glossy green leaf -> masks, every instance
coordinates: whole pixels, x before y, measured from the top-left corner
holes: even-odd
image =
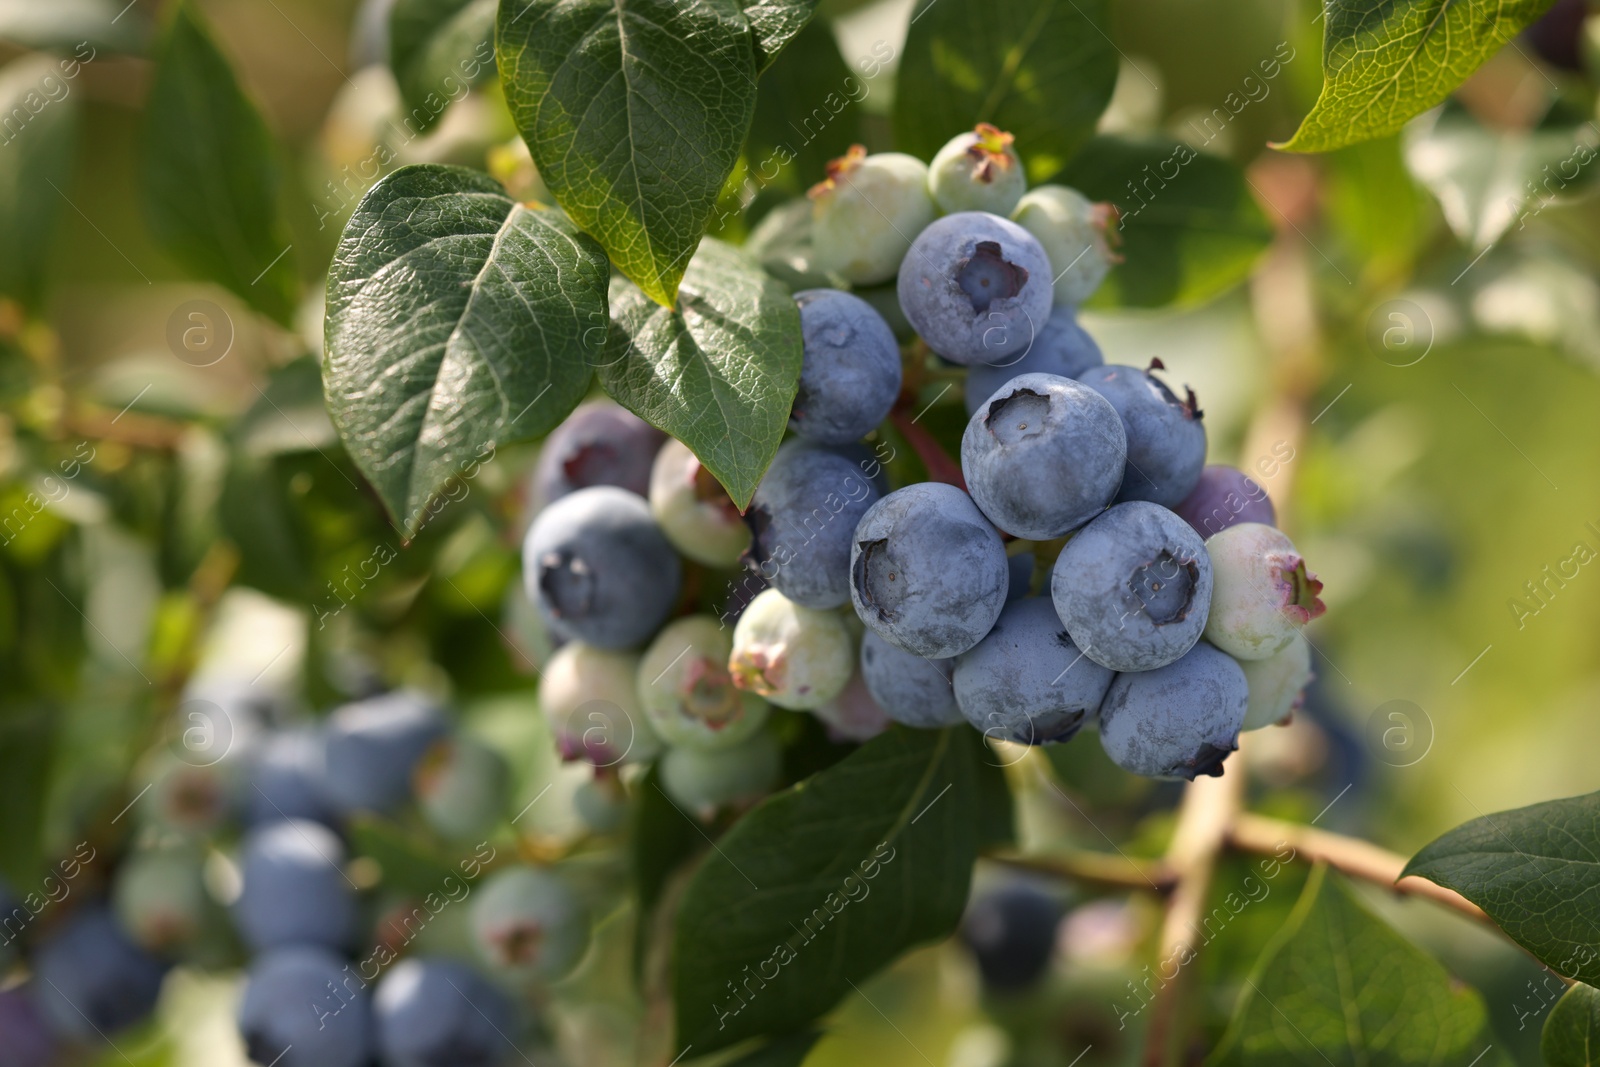
[[[726,1067],[800,1067],[811,1050],[822,1036],[821,1031],[808,1030],[778,1038],[730,1063]]]
[[[861,139],[859,102],[870,89],[863,79],[855,77],[843,58],[831,30],[823,23],[812,23],[797,36],[779,60],[762,76],[757,106],[745,152],[749,170],[747,179],[763,190],[769,187],[798,195],[825,176],[826,164]]]
[[[1201,304],[1242,282],[1273,237],[1273,228],[1252,196],[1243,172],[1233,163],[1174,142],[1134,141],[1102,135],[1091,141],[1066,170],[1051,180],[1074,187],[1093,200],[1115,203],[1121,215],[1112,231],[1123,261],[1113,269],[1090,305],[1151,307]]]
[[[753,32],[757,58],[757,69],[764,72],[786,47],[809,24],[817,5],[817,0],[739,0]]]
[[[1600,128],[1584,116],[1561,109],[1533,130],[1494,130],[1481,124],[1463,107],[1453,104],[1407,128],[1404,142],[1408,170],[1436,196],[1450,229],[1476,250],[1488,247],[1514,226],[1520,229],[1552,203],[1568,200],[1593,186],[1597,169],[1589,166],[1600,152]]]
[[[1597,1067],[1600,1063],[1600,991],[1591,986],[1579,983],[1568,989],[1551,1011],[1545,1022],[1541,1036],[1540,1049],[1546,1067]]]
[[[1440,102],[1470,74],[1552,5],[1553,0],[1498,0],[1494,4],[1448,0],[1329,0],[1324,4],[1323,87],[1317,101],[1292,138],[1280,147],[1289,151],[1320,152],[1394,133],[1412,118]]]
[[[433,126],[450,102],[460,98],[468,88],[494,73],[493,40],[499,0],[396,0],[389,19],[389,61],[401,93],[409,128],[419,133]]]
[[[142,50],[149,35],[148,15],[122,0],[0,0],[0,39],[33,48],[69,52],[79,60],[92,61],[100,50],[134,52]]]
[[[146,218],[152,233],[180,265],[194,274],[227,287],[257,309],[284,324],[290,320],[297,303],[299,287],[294,251],[278,213],[279,173],[273,140],[256,108],[241,91],[228,62],[196,18],[189,3],[180,4],[157,51],[155,73],[145,110],[141,166],[141,180]]]
[[[497,445],[537,436],[554,427],[581,400],[591,380],[590,356],[604,349],[607,265],[602,251],[557,211],[519,206],[485,174],[457,167],[425,165],[399,169],[369,190],[345,227],[330,271],[325,332],[324,385],[331,416],[353,458],[405,534],[416,532],[429,502],[451,477],[464,476]]]
[[[803,348],[798,310],[786,288],[761,270],[738,249],[708,237],[695,256],[683,280],[676,311],[659,306],[626,279],[614,278],[610,292],[612,321],[608,350],[597,372],[606,391],[637,415],[687,444],[721,482],[739,508],[746,507],[782,439],[797,386]]]
[[[961,916],[981,836],[973,814],[987,777],[1000,777],[978,735],[971,730],[916,731],[896,726],[834,766],[763,802],[734,826],[695,874],[680,905],[674,953],[674,987],[679,1042],[699,1055],[757,1036],[789,1033],[807,1025],[853,992],[852,988],[908,949],[949,935]]]
[[[731,0],[504,0],[499,15],[497,54],[507,102],[545,183],[570,217],[599,241],[615,265],[656,303],[673,306],[685,269],[707,227],[718,194],[736,162],[752,119],[756,96],[756,54],[751,25]]]
[[[1092,135],[1100,115],[1110,100],[1118,71],[1117,53],[1107,33],[1106,0],[920,0],[914,11],[899,70],[894,119],[897,148],[928,160],[952,137],[982,121],[992,123],[1016,135],[1016,147],[1035,183],[1060,169]]]
[[[1421,849],[1404,870],[1455,890],[1486,911],[1506,934],[1559,974],[1592,984],[1600,983],[1600,835],[1600,792],[1485,816],[1461,825]]]
[[[78,122],[78,101],[62,74],[61,61],[45,56],[31,56],[11,62],[0,70],[0,249],[0,291],[31,307],[39,306],[55,223],[67,205]]]
[[[1493,1043],[1482,998],[1472,989],[1457,984],[1440,964],[1369,912],[1337,877],[1320,865],[1312,874],[1287,922],[1264,952],[1245,987],[1227,1033],[1208,1063],[1213,1067],[1301,1067],[1313,1063],[1339,1067],[1452,1067],[1499,1067],[1499,1053],[1487,1053]]]

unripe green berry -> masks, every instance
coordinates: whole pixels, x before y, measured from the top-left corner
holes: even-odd
[[[675,439],[669,439],[656,454],[650,477],[649,502],[652,513],[668,540],[682,554],[698,562],[715,567],[733,567],[750,543],[750,532],[739,511],[718,481],[687,446]]]
[[[824,272],[838,275],[853,285],[873,285],[894,278],[913,238],[935,217],[935,205],[928,191],[928,168],[923,162],[903,153],[868,154],[860,145],[828,165],[828,177],[809,192],[813,205],[813,267]]]
[[[460,735],[435,742],[413,770],[414,787],[423,815],[432,826],[446,837],[458,840],[477,839],[498,821],[505,812],[509,790],[509,769],[499,753],[474,737]]]
[[[1313,679],[1310,645],[1302,638],[1297,638],[1268,659],[1239,661],[1248,685],[1249,695],[1243,729],[1248,730],[1284,723],[1302,703],[1305,689]]]
[[[855,668],[855,642],[841,613],[802,607],[772,588],[759,594],[744,611],[735,627],[729,667],[736,685],[760,694],[775,705],[793,710],[817,709],[837,697],[847,684]]]
[[[1044,248],[1054,271],[1053,298],[1056,305],[1078,306],[1096,292],[1117,258],[1109,242],[1116,211],[1108,204],[1094,204],[1076,190],[1060,185],[1046,185],[1031,190],[1022,197],[1011,215],[1012,219],[1033,235]]]
[[[942,212],[982,211],[1009,217],[1027,189],[1025,172],[1013,145],[1013,136],[988,123],[979,123],[974,131],[958,135],[941,148],[930,165],[929,191]]]
[[[660,763],[662,787],[669,797],[692,814],[707,820],[723,805],[756,800],[773,788],[779,780],[782,758],[780,745],[770,731],[760,731],[736,746],[715,750],[705,750],[683,747],[670,749]]]
[[[580,642],[570,642],[553,653],[544,670],[539,691],[539,701],[564,759],[584,758],[603,767],[623,761],[644,763],[660,752],[660,740],[651,728],[638,697],[639,656],[634,653],[602,649]]]
[[[643,657],[638,675],[639,697],[649,721],[662,739],[670,745],[707,749],[730,747],[750,737],[769,716],[769,704],[759,696],[736,687],[728,669],[733,634],[710,615],[695,615],[677,619],[662,630]]]

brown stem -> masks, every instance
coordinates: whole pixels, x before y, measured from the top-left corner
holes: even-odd
[[[1172,874],[1163,861],[1145,861],[1088,850],[1068,850],[1036,857],[1008,851],[997,852],[986,856],[992,861],[1012,868],[1050,875],[1090,887],[1114,890],[1142,890],[1165,894],[1174,886]]]
[[[949,484],[965,490],[966,484],[960,466],[947,455],[943,449],[927,430],[919,426],[903,411],[897,410],[891,413],[891,421],[922,461],[927,470],[930,480]]]
[[[1417,876],[1400,877],[1407,858],[1366,841],[1300,824],[1244,812],[1235,819],[1227,834],[1227,844],[1237,850],[1272,855],[1285,844],[1289,845],[1300,859],[1324,862],[1347,876],[1381,886],[1400,895],[1426,898],[1497,929],[1493,921],[1478,906],[1454,891]]]

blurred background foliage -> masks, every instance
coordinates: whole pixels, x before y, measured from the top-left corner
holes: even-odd
[[[1549,172],[1594,136],[1595,93],[1578,24],[1512,43],[1465,84],[1443,114],[1422,116],[1401,135],[1315,158],[1274,154],[1320,88],[1317,5],[1285,0],[1119,0],[1109,29],[1123,60],[1103,132],[1168,135],[1239,164],[1276,236],[1245,285],[1181,311],[1089,310],[1083,319],[1113,363],[1160,359],[1204,401],[1215,459],[1256,470],[1325,583],[1329,613],[1310,630],[1320,655],[1314,700],[1290,727],[1249,736],[1255,806],[1368,837],[1404,853],[1481,813],[1592,790],[1600,741],[1600,567],[1548,580],[1579,543],[1600,551],[1600,202],[1584,193],[1590,174],[1549,186]],[[424,137],[396,133],[402,94],[382,57],[380,7],[346,0],[203,0],[198,5],[282,151],[281,199],[305,296],[289,329],[256,315],[228,291],[190,281],[151,238],[138,200],[138,151],[156,3],[109,4],[0,1],[0,78],[26,75],[39,47],[64,56],[86,38],[94,53],[55,108],[72,113],[60,186],[34,206],[58,221],[46,246],[19,229],[0,257],[43,257],[48,286],[0,305],[0,873],[24,887],[132,798],[126,783],[193,671],[282,671],[318,710],[383,680],[448,693],[475,729],[515,758],[524,802],[554,780],[573,790],[540,727],[517,590],[521,487],[537,446],[505,446],[412,543],[404,544],[344,454],[320,405],[321,282],[341,225],[371,180],[402,162],[449,161],[487,168],[520,197],[539,191],[492,78],[449,108]],[[953,1067],[1131,1062],[1140,1018],[1131,1014],[1160,916],[1149,901],[1072,897],[1048,983],[1023,997],[983,995],[970,958],[952,943],[910,954],[839,1011],[808,1064],[926,1061]],[[1085,744],[1015,762],[1024,846],[1162,850],[1174,791],[1125,778]],[[1536,1062],[1539,969],[1509,945],[1454,916],[1372,895],[1371,903],[1483,992],[1500,1039],[1519,1062]],[[822,0],[820,20],[765,81],[750,160],[815,82],[886,41],[898,58],[911,0]],[[630,925],[621,911],[600,928],[601,949],[564,988],[552,1029],[573,1063],[630,1063],[639,1002],[626,973]],[[184,970],[169,986],[160,1021],[121,1046],[139,1065],[242,1063],[228,1018],[231,978]],[[1289,869],[1204,952],[1200,1031],[1213,1044],[1264,941],[1286,916],[1305,872]],[[850,115],[722,228],[736,238],[781,198],[801,193],[851,140],[889,146],[893,62]],[[168,323],[192,299],[224,308],[232,345],[213,364],[196,367],[174,355]],[[580,831],[560,804],[542,804],[521,849],[556,848]],[[1384,704],[1411,703],[1417,741],[1400,756],[1381,742]],[[1239,859],[1217,878],[1219,899],[1251,873]]]

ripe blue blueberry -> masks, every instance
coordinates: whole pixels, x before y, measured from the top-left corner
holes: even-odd
[[[233,906],[235,923],[247,944],[258,951],[305,943],[337,950],[350,946],[355,932],[356,916],[355,890],[344,872],[345,847],[338,837],[323,825],[303,820],[284,820],[252,830],[243,841],[241,863],[242,891]]]
[[[958,657],[953,676],[954,694],[965,719],[988,737],[1031,745],[1067,741],[1095,716],[1114,673],[1084,656],[1068,636],[1049,598],[1036,597],[1018,600],[1007,606],[987,636],[976,647]]]
[[[975,413],[989,397],[1017,376],[1032,373],[1043,373],[1068,378],[1074,378],[1105,363],[1099,346],[1078,323],[1074,308],[1058,304],[1024,351],[995,364],[974,364],[967,372],[965,399],[969,415]]]
[[[641,496],[647,493],[652,462],[666,435],[610,400],[593,400],[580,405],[544,440],[533,475],[531,496],[534,509],[546,507],[572,492],[594,486],[616,486]]]
[[[913,242],[898,279],[898,293],[905,315],[932,350],[952,362],[966,365],[999,362],[1027,348],[1048,317],[1051,308],[1050,263],[1038,240],[1015,223],[984,212],[959,212],[934,221]]]
[[[167,965],[131,941],[107,908],[97,904],[84,907],[51,932],[35,949],[32,959],[39,1008],[56,1035],[91,1043],[143,1020],[154,1010]]]
[[[1116,214],[1110,204],[1094,204],[1076,191],[1065,186],[1047,185],[1032,190],[1021,198],[1011,217],[1039,240],[1054,267],[1053,297],[1056,304],[1077,307],[1096,291],[1117,259],[1109,240]]]
[[[539,701],[563,760],[585,759],[597,766],[610,767],[622,762],[647,762],[660,751],[661,743],[647,719],[638,695],[639,654],[598,648],[579,642],[569,642],[551,657],[540,680]]]
[[[855,667],[855,642],[844,617],[836,611],[821,611],[798,605],[773,588],[760,593],[742,613],[735,628],[728,666],[735,686],[760,695],[773,704],[792,710],[811,710],[830,702],[842,692]]]
[[[760,729],[771,711],[763,697],[738,687],[730,671],[730,655],[733,651],[733,633],[710,615],[694,615],[677,619],[662,630],[641,661],[638,674],[639,698],[652,728],[668,745],[701,748],[721,748],[738,744]]]
[[[1222,465],[1208,465],[1202,471],[1195,487],[1173,510],[1193,527],[1202,538],[1208,538],[1231,526],[1246,522],[1276,525],[1275,509],[1265,489],[1238,468]]]
[[[617,487],[593,487],[572,493],[544,510],[530,527],[523,548],[524,579],[530,596],[561,635],[607,648],[628,648],[644,643],[667,618],[678,596],[682,563],[651,514],[645,498]]]
[[[972,952],[985,985],[995,990],[1012,991],[1023,989],[1037,982],[1048,966],[1056,940],[1056,931],[1063,914],[1061,903],[1042,890],[1023,882],[1015,882],[974,896],[962,921],[960,937]]]
[[[1028,374],[1013,378],[984,403],[970,419],[963,436],[961,450],[962,469],[974,501],[992,523],[1017,537],[1041,541],[1060,537],[1094,518],[1110,504],[1121,484],[1127,446],[1122,423],[1112,405],[1093,390],[1073,380],[1046,374]]]
[[[923,229],[934,217],[936,208],[928,190],[928,168],[922,161],[903,153],[868,153],[859,144],[827,166],[827,178],[809,191],[813,212],[811,267],[828,274],[834,274],[853,285],[872,285],[893,279],[911,242],[910,237]]]
[[[1207,540],[1204,545],[1216,575],[1216,588],[1204,634],[1208,641],[1240,660],[1267,659],[1290,644],[1307,623],[1323,614],[1324,605],[1319,596],[1324,584],[1306,568],[1306,564],[1287,535],[1275,528],[1260,523],[1241,523],[1227,528]]]
[[[1100,738],[1105,751],[1118,766],[1133,773],[1156,778],[1192,779],[1199,775],[1221,776],[1223,760],[1237,748],[1237,736],[1243,724],[1248,700],[1247,682],[1237,661],[1209,644],[1199,643],[1179,660],[1154,670],[1124,673],[1115,678],[1100,709]]]
[[[250,1059],[261,1067],[366,1067],[375,1053],[370,1001],[363,979],[336,954],[315,946],[294,946],[268,951],[251,964],[237,1013],[237,1025]]]
[[[889,326],[873,308],[858,296],[835,289],[807,289],[794,295],[800,310],[804,345],[803,364],[788,426],[797,434],[822,444],[843,445],[857,441],[878,426],[887,416],[900,391],[902,373],[899,347]]]
[[[325,738],[319,729],[304,727],[271,733],[249,753],[248,787],[242,796],[246,823],[252,826],[287,818],[307,819],[334,826],[336,815],[328,801]]]
[[[750,545],[750,534],[741,514],[718,481],[687,446],[670,438],[658,451],[652,472],[649,493],[650,510],[668,541],[683,555],[709,566],[724,568],[735,566]]]
[[[513,1043],[517,1022],[514,1006],[507,996],[470,967],[447,959],[407,958],[385,973],[375,990],[372,1003],[376,1040],[384,1067],[495,1067],[517,1057],[518,1050]]]
[[[1295,639],[1274,655],[1264,660],[1239,660],[1250,692],[1243,729],[1249,730],[1286,722],[1303,701],[1306,688],[1314,678],[1310,645],[1302,636]]]
[[[720,807],[754,801],[768,793],[779,782],[782,760],[781,746],[771,732],[762,730],[731,747],[716,749],[670,748],[660,763],[661,788],[675,803],[700,819],[708,821]]]
[[[1185,499],[1199,481],[1206,454],[1206,435],[1200,410],[1191,390],[1182,401],[1152,373],[1163,366],[1156,359],[1148,371],[1122,365],[1105,365],[1079,375],[1079,380],[1105,397],[1120,415],[1127,435],[1127,464],[1117,501],[1146,500],[1170,509]]]
[[[950,485],[928,482],[904,487],[874,504],[856,528],[851,553],[851,595],[855,610],[867,627],[898,648],[928,658],[949,658],[975,646],[991,628],[1007,598],[1010,569],[1001,537],[966,493]]]
[[[4,1036],[0,1049],[0,1067],[48,1067],[57,1062],[57,1043],[38,1002],[36,984],[29,983],[0,990],[0,1035]]]
[[[1051,590],[1054,605],[1074,643],[1092,660],[1115,671],[1148,671],[1175,661],[1195,645],[1205,628],[1212,597],[1212,563],[1196,533],[1172,512],[1146,501],[1116,504],[1078,533],[1063,549],[1053,570]]]
[[[112,905],[121,926],[137,944],[154,952],[172,952],[192,942],[200,932],[206,915],[207,900],[202,877],[202,857],[198,850],[187,847],[136,850],[119,865],[112,885]]]
[[[474,889],[471,919],[476,947],[483,961],[498,973],[519,981],[534,980],[554,981],[568,974],[583,957],[590,940],[590,919],[581,902],[565,882],[553,874],[530,867],[516,867],[495,873]]]
[[[412,771],[430,745],[445,734],[447,725],[444,713],[432,699],[414,690],[398,690],[341,706],[329,716],[325,729],[326,794],[335,808],[345,814],[361,811],[388,813],[401,807],[412,795]]]
[[[446,838],[478,841],[505,815],[510,786],[510,770],[501,754],[482,741],[464,733],[436,741],[423,756],[414,773],[414,787],[422,813],[430,825]]]
[[[958,135],[941,148],[930,164],[929,189],[940,209],[945,212],[982,211],[1004,216],[1011,213],[1026,190],[1026,175],[1013,145],[1014,136],[988,123],[979,123],[974,131]]]
[[[874,463],[870,472],[848,454],[822,447],[797,447],[792,444],[782,447],[758,487],[745,516],[753,535],[748,564],[775,588],[796,603],[819,610],[840,607],[849,600],[851,537],[860,519],[880,497],[880,489],[871,476],[879,469]]]
[[[861,676],[873,697],[893,720],[912,727],[935,729],[964,722],[950,679],[956,662],[950,659],[930,660],[904,651],[869,630],[862,639],[859,658]]]

